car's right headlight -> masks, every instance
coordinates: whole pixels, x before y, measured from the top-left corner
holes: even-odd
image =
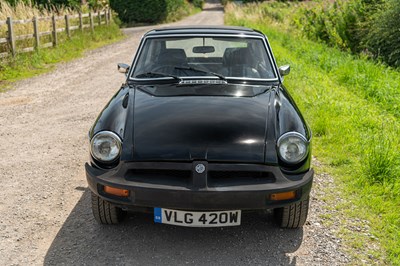
[[[118,135],[110,131],[101,131],[96,134],[91,140],[90,151],[93,158],[101,162],[106,163],[110,163],[116,160],[120,156],[121,150],[121,140]]]
[[[285,162],[291,164],[295,164],[299,163],[305,159],[308,153],[309,142],[307,140],[304,136],[297,132],[287,132],[281,136],[278,140],[277,145],[279,157]]]

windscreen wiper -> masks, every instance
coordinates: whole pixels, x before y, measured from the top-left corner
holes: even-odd
[[[219,78],[222,80],[226,80],[226,77],[220,74],[213,72],[200,69],[191,67],[184,67],[176,66],[175,69],[182,70],[186,70],[198,72],[207,74],[218,77]]]
[[[157,72],[145,72],[147,73],[142,73],[135,76],[135,78],[153,78],[168,77],[173,78],[173,79],[181,81],[182,79],[178,76],[170,74],[163,73]]]

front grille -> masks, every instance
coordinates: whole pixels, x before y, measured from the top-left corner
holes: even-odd
[[[208,186],[211,187],[226,186],[249,185],[259,184],[272,183],[276,181],[272,173],[267,172],[251,171],[208,171]]]
[[[126,172],[125,179],[131,181],[143,183],[159,184],[163,185],[180,186],[189,186],[191,179],[191,171],[186,170],[156,169],[132,169]]]
[[[128,168],[124,174],[124,178],[129,181],[146,184],[150,184],[166,186],[184,187],[190,189],[196,189],[209,187],[212,188],[259,185],[275,183],[277,178],[274,173],[273,168],[269,166],[245,164],[238,165],[234,164],[211,164],[204,162],[206,170],[202,173],[196,172],[196,166],[202,162],[196,161],[191,163],[158,162],[130,163]]]

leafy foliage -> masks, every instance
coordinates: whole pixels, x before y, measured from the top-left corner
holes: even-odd
[[[360,37],[357,31],[357,26],[363,18],[363,14],[360,3],[359,1],[338,1],[333,4],[328,6],[325,4],[317,5],[313,8],[310,9],[306,8],[302,10],[303,14],[300,18],[297,26],[302,29],[308,38],[314,40],[320,40],[343,49],[349,49],[354,52],[359,50]]]
[[[179,12],[187,6],[187,2],[184,0],[155,0],[151,1],[135,0],[110,0],[110,5],[117,13],[122,22],[130,24],[133,23],[153,23],[165,20],[170,16],[175,14]]]
[[[191,3],[197,8],[202,8],[205,2],[205,0],[190,0]]]
[[[370,29],[364,40],[366,46],[375,57],[381,59],[391,65],[396,67],[400,67],[400,30],[399,26],[400,12],[400,1],[396,0],[388,0],[383,6],[381,11],[373,16]]]
[[[400,32],[398,29],[398,25],[400,10],[400,1],[396,0],[337,0],[333,4],[325,2],[311,6],[311,8],[308,6],[301,9],[298,15],[299,19],[296,24],[310,40],[319,40],[342,49],[351,51],[354,53],[361,53],[377,59],[381,59],[389,65],[397,67],[400,67]]]
[[[232,0],[221,0],[221,2],[224,6],[228,4],[228,3],[234,1]]]

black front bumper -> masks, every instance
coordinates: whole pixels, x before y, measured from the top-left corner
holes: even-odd
[[[273,208],[281,207],[307,198],[311,189],[314,171],[311,169],[302,175],[285,175],[279,167],[254,164],[230,164],[208,163],[204,161],[196,161],[191,163],[143,162],[121,162],[115,169],[107,170],[99,169],[86,164],[86,172],[89,189],[100,197],[125,209],[133,209],[137,207],[157,207],[186,210],[234,210],[238,209],[245,210]],[[129,197],[120,197],[104,193],[104,186],[110,186],[115,188],[126,189],[130,191]],[[272,193],[295,191],[296,195],[295,199],[275,201],[270,198]],[[204,173],[197,173],[195,169],[198,164],[202,164],[206,167]]]

